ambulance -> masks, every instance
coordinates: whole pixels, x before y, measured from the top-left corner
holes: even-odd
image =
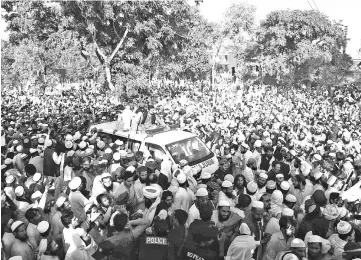
[[[151,155],[157,154],[159,156],[168,155],[173,164],[179,164],[182,159],[185,159],[193,169],[197,172],[201,170],[213,174],[219,167],[219,163],[216,156],[195,134],[177,129],[178,128],[162,127],[141,131],[127,131],[117,130],[116,126],[117,122],[115,121],[91,126],[89,130],[90,131],[95,128],[98,130],[98,135],[107,136],[113,142],[118,139],[128,144],[127,150],[128,148],[134,153],[140,151],[145,152],[147,149]]]

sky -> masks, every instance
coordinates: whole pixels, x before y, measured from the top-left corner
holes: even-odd
[[[358,51],[361,47],[361,0],[292,0],[203,0],[199,7],[202,15],[210,21],[218,22],[222,19],[223,15],[229,6],[234,3],[246,2],[256,7],[256,20],[258,23],[265,18],[268,13],[272,11],[286,9],[290,9],[311,10],[310,3],[315,8],[315,3],[319,10],[319,11],[327,15],[332,20],[340,21],[341,19],[344,25],[348,26],[348,38],[350,38],[348,43],[346,52],[354,58],[361,58],[358,53]],[[0,21],[0,34],[2,40],[8,36],[4,32],[6,25],[2,18]],[[190,4],[194,5],[194,0],[188,0]]]
[[[276,10],[296,9],[305,10],[311,10],[310,3],[316,10],[315,3],[319,10],[319,11],[327,15],[332,20],[340,21],[341,19],[344,25],[348,26],[348,38],[350,38],[347,47],[346,52],[354,58],[360,58],[358,52],[361,47],[361,0],[312,0],[288,0],[203,0],[199,7],[201,14],[210,21],[217,22],[221,21],[224,13],[231,4],[244,2],[256,6],[256,20],[259,24],[261,20],[265,19],[267,14]],[[189,4],[193,4],[194,0],[190,0]]]

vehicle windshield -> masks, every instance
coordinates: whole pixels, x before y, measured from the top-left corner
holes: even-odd
[[[211,154],[211,152],[205,144],[197,137],[193,137],[186,139],[166,145],[166,147],[175,162],[175,163],[179,164],[179,162],[183,159],[187,160],[189,164],[207,157]]]

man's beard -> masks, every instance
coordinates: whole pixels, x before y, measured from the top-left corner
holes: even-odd
[[[108,192],[113,190],[113,183],[108,187],[104,185],[105,188]]]
[[[244,154],[247,152],[244,150],[242,150],[241,153]]]
[[[221,222],[226,221],[228,220],[230,215],[226,216],[228,217],[223,218],[223,216],[219,213],[218,217],[219,221],[223,221]]]
[[[225,194],[228,198],[232,199],[233,197],[233,196],[232,192],[225,192]]]
[[[262,187],[266,186],[267,183],[265,183],[262,185],[259,183],[257,183],[259,189],[264,188]]]
[[[145,184],[147,181],[147,179],[145,179],[139,178],[140,182],[143,184]]]
[[[145,199],[145,206],[148,210],[152,205],[153,204],[152,200],[148,199]]]
[[[347,141],[343,139],[343,141],[345,144],[349,144],[351,140],[349,140]]]

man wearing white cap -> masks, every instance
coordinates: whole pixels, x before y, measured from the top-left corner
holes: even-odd
[[[80,189],[82,188],[82,181],[80,177],[74,177],[68,184],[69,188],[71,191],[69,195],[69,201],[71,205],[72,211],[74,212],[74,216],[78,218],[80,222],[82,222],[86,220],[86,214],[84,210],[85,205],[92,203],[81,193]]]
[[[174,199],[174,204],[173,208],[176,210],[177,209],[181,209],[187,212],[188,212],[189,209],[193,201],[192,196],[189,189],[187,189],[187,183],[186,185],[187,178],[185,174],[184,174],[182,170],[177,176],[177,180],[179,184],[179,187],[175,194]]]
[[[308,253],[307,255],[307,259],[312,260],[316,260],[321,259],[319,260],[336,259],[327,253],[323,255],[322,244],[323,240],[320,236],[316,235],[312,235],[310,236],[309,236],[307,244]]]
[[[143,220],[146,221],[144,224],[150,225],[153,221],[158,204],[162,201],[160,197],[161,193],[159,189],[151,186],[147,186],[143,188],[143,192],[145,204],[145,210],[143,214]]]
[[[30,244],[27,242],[28,238],[26,229],[27,229],[26,225],[21,221],[16,221],[11,225],[11,229],[16,239],[15,240],[12,246],[10,251],[10,255],[11,257],[20,256],[25,260],[35,260],[35,254],[37,247],[36,248],[32,248]]]
[[[121,168],[121,171],[124,171],[124,167],[120,164],[121,160],[120,158],[120,154],[119,152],[115,152],[113,155],[113,162],[109,167],[108,169],[110,173],[112,173],[118,169],[119,168]]]
[[[231,207],[235,207],[236,204],[235,199],[236,201],[236,197],[233,192],[233,185],[230,181],[226,180],[222,182],[221,190],[219,193],[218,198],[218,202],[223,200],[228,201]]]
[[[64,212],[66,212],[71,211],[71,207],[70,203],[64,196],[60,196],[56,201],[55,203],[56,211],[54,215],[52,217],[50,221],[51,228],[52,232],[52,235],[57,244],[61,245],[62,243],[62,232],[64,228],[64,226],[61,221],[61,217]]]
[[[188,218],[186,223],[186,227],[190,227],[188,226],[196,219],[201,219],[200,216],[199,208],[202,203],[207,203],[208,201],[208,192],[206,188],[199,188],[196,193],[195,195],[196,197],[195,203],[190,207],[188,214]]]
[[[220,200],[222,201],[219,201],[217,209],[213,210],[213,213],[211,219],[216,225],[217,228],[226,235],[228,242],[224,243],[230,245],[230,243],[234,238],[235,232],[235,228],[241,219],[245,217],[243,211],[235,209],[234,207],[231,207],[229,202],[225,200]]]
[[[252,237],[251,232],[249,228],[246,223],[242,223],[240,226],[239,231],[240,235],[235,238],[232,242],[229,248],[228,248],[226,260],[243,260],[252,259],[253,252],[260,243],[259,241],[255,241],[253,235]]]
[[[15,178],[13,175],[8,175],[5,179],[5,183],[6,187],[4,187],[4,191],[7,196],[12,200],[15,200],[16,195],[15,194],[16,179]]]
[[[264,232],[264,224],[265,226],[264,215],[265,211],[264,207],[264,203],[260,201],[252,201],[251,206],[251,214],[247,214],[245,218],[244,218],[242,222],[247,224],[256,241],[261,241],[262,239],[266,238],[266,236]],[[261,259],[262,254],[262,250],[260,247],[257,251],[257,257],[254,259]]]
[[[30,148],[29,153],[30,151],[30,157],[29,164],[35,165],[37,172],[42,173],[43,173],[43,167],[44,161],[43,157],[40,156],[38,150],[34,148]]]
[[[251,153],[249,145],[244,142],[242,142],[240,146],[240,151],[242,155],[242,157],[244,164],[248,162],[248,161],[252,156],[252,151]]]
[[[254,150],[252,156],[256,161],[256,164],[258,168],[259,166],[261,161],[262,149],[262,141],[260,140],[256,140],[254,144]]]
[[[342,258],[342,254],[344,251],[344,247],[349,241],[353,241],[355,237],[355,231],[351,225],[350,223],[341,220],[337,225],[337,233],[330,236],[328,240],[330,241],[332,246],[334,249],[334,256],[337,260]]]
[[[306,245],[304,241],[298,238],[294,238],[291,242],[289,251],[283,251],[277,254],[275,260],[282,260],[284,259],[286,255],[293,254],[296,256],[297,256],[297,260],[303,260],[306,256]]]

